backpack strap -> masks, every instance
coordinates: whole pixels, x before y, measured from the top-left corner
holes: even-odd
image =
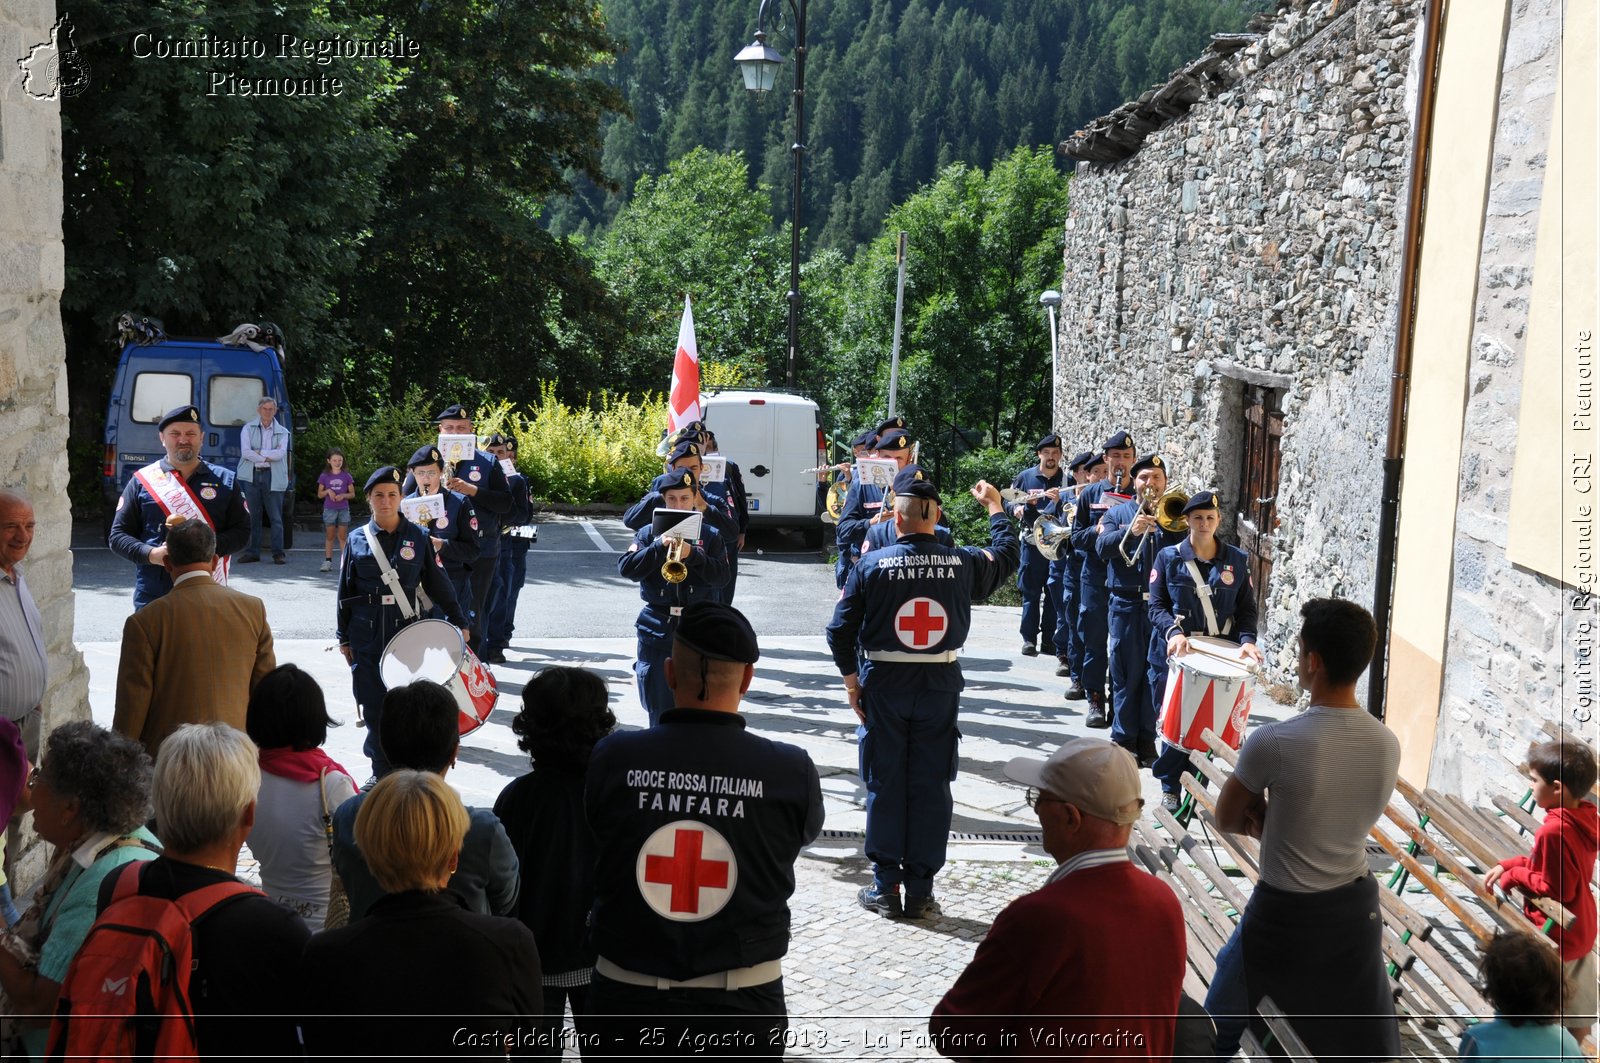
[[[265,896],[263,891],[235,879],[229,882],[218,883],[184,894],[173,901],[178,907],[189,924],[194,924],[223,903],[249,895]]]
[[[138,894],[143,866],[148,861],[134,860],[123,866],[118,873],[112,895],[106,907],[119,901]]]

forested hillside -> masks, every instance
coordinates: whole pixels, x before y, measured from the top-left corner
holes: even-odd
[[[834,247],[849,253],[877,235],[888,212],[953,162],[985,169],[1019,145],[1055,144],[1086,121],[1136,95],[1196,54],[1212,32],[1237,31],[1266,0],[810,0],[808,12],[806,227],[813,247]],[[787,217],[790,164],[792,62],[767,96],[747,93],[731,57],[750,41],[756,28],[757,0],[603,0],[608,29],[625,47],[609,74],[627,98],[633,117],[606,117],[602,166],[618,192],[581,182],[579,196],[551,205],[547,222],[560,234],[607,224],[641,176],[657,174],[695,147],[744,152],[755,180],[769,187],[776,217]],[[768,43],[792,59],[787,3],[778,0],[786,22],[768,28]]]

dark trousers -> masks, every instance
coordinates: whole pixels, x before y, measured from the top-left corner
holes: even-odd
[[[515,627],[515,613],[526,576],[526,557],[532,541],[514,537],[510,537],[503,541],[498,561],[498,575],[491,599],[487,607],[486,636],[486,647],[490,652],[501,650],[509,646]]]
[[[369,759],[373,776],[381,777],[390,770],[389,762],[382,749],[380,737],[383,701],[386,689],[379,675],[383,644],[363,645],[352,644],[356,662],[351,668],[354,697],[360,708],[366,725],[363,752]]]
[[[734,545],[729,548],[726,557],[729,569],[729,574],[727,582],[717,590],[717,600],[730,606],[733,602],[738,573],[739,552],[735,541]]]
[[[1081,685],[1091,694],[1104,692],[1108,668],[1108,607],[1109,593],[1103,584],[1104,574],[1085,567],[1079,585],[1078,608],[1078,633],[1082,643],[1080,671]]]
[[[1156,734],[1156,716],[1148,683],[1148,654],[1150,639],[1150,623],[1147,606],[1142,597],[1112,594],[1109,601],[1108,613],[1110,689],[1113,709],[1111,740],[1135,751],[1141,742],[1153,742]]]
[[[481,555],[471,568],[471,606],[473,614],[471,624],[471,636],[469,643],[475,654],[482,656],[483,650],[485,610],[498,576],[498,551],[486,557]]]
[[[1050,562],[1031,545],[1023,544],[1017,579],[1017,586],[1022,598],[1020,632],[1025,643],[1036,643],[1042,631],[1044,637],[1044,652],[1054,655],[1053,639],[1057,624],[1057,602],[1048,582]]]
[[[674,696],[665,678],[665,664],[671,653],[672,636],[670,625],[666,635],[646,634],[640,624],[636,626],[637,636],[637,656],[634,668],[638,698],[647,715],[649,725],[653,727],[663,713],[674,707]],[[663,621],[656,619],[656,625],[665,625]]]
[[[873,689],[868,681],[861,694],[867,724],[859,733],[860,774],[867,788],[865,854],[873,861],[875,883],[880,890],[891,890],[903,883],[908,899],[931,896],[933,878],[945,862],[953,805],[951,783],[956,774],[959,736],[957,725],[959,692],[938,690]]]
[[[589,988],[590,1026],[598,1040],[596,1055],[619,1059],[712,1057],[722,1059],[781,1059],[787,1022],[782,979],[733,991],[703,988],[656,989],[613,981],[595,973]]]
[[[545,985],[543,989],[543,1021],[534,1025],[538,1035],[531,1046],[515,1054],[533,1058],[560,1058],[563,1053],[562,1033],[564,1012],[570,1004],[580,1054],[596,1055],[599,1046],[589,1039],[595,1034],[590,1025],[588,1002],[589,986],[560,987]]]
[[[250,520],[250,539],[243,556],[259,557],[262,543],[262,522],[264,516],[270,519],[271,531],[270,535],[271,551],[275,558],[284,554],[283,491],[270,491],[271,470],[255,470],[255,478],[251,481],[239,481],[238,486],[243,492]]]
[[[1075,680],[1080,679],[1081,663],[1081,645],[1077,630],[1079,577],[1074,571],[1073,558],[1060,558],[1050,564],[1049,581],[1056,585],[1058,602],[1057,619],[1053,641],[1058,658],[1067,663],[1071,677]]]

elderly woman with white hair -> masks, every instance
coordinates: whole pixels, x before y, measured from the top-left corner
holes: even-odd
[[[295,1024],[289,1017],[291,979],[310,931],[300,917],[251,887],[241,896],[222,901],[192,925],[193,963],[189,986],[198,1050],[203,1057],[218,1058],[239,1053],[242,1048],[261,1058],[299,1054]],[[239,852],[254,824],[261,779],[257,746],[241,731],[222,723],[183,725],[163,742],[155,763],[152,795],[157,831],[165,847],[161,855],[138,869],[137,894],[171,900],[220,883],[234,883]],[[102,913],[114,900],[121,875],[108,876],[99,889]],[[58,1019],[51,1028],[52,1053],[65,1035],[65,1023]]]

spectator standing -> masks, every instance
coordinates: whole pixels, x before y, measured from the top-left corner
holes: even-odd
[[[318,477],[318,498],[323,502],[324,550],[325,555],[320,572],[332,571],[334,546],[336,541],[342,558],[351,520],[350,502],[355,496],[354,476],[345,468],[345,456],[340,448],[331,448],[326,457],[324,470]]]
[[[262,600],[220,585],[211,578],[216,540],[210,525],[200,520],[187,520],[169,529],[163,562],[172,578],[172,592],[126,619],[116,689],[114,729],[142,742],[154,758],[166,737],[183,724],[218,721],[243,729],[251,690],[276,664],[271,633]]]
[[[283,664],[263,678],[251,695],[246,716],[246,732],[258,747],[262,777],[256,825],[250,837],[251,851],[260,862],[262,889],[275,901],[300,915],[313,930],[322,928],[326,920],[333,872],[331,859],[332,811],[356,794],[356,784],[349,772],[322,751],[331,719],[327,713],[324,694],[314,678],[293,664]]]
[[[293,1003],[293,978],[309,933],[303,919],[248,886],[243,895],[216,906],[191,926],[193,955],[187,996],[193,1009],[195,1038],[201,1058],[237,1057],[242,1049],[254,1057],[269,1058],[299,1055],[295,1022],[289,1017]],[[155,765],[152,798],[164,852],[138,869],[137,895],[173,901],[220,884],[240,884],[235,876],[238,856],[254,825],[260,781],[257,748],[243,732],[220,722],[183,725],[164,743]],[[100,886],[100,909],[103,913],[117,894],[119,876],[108,876]],[[50,1031],[53,1051],[65,1036],[65,1023],[58,1019]],[[78,995],[81,989],[69,981],[67,991]]]
[[[1243,744],[1235,770],[1218,796],[1216,818],[1222,831],[1260,838],[1259,879],[1236,929],[1219,954],[1205,1005],[1218,1024],[1217,1059],[1230,1059],[1255,1006],[1269,992],[1315,1057],[1353,1061],[1397,1059],[1401,1050],[1390,979],[1384,965],[1378,886],[1366,860],[1366,836],[1392,798],[1401,751],[1396,737],[1358,704],[1355,686],[1372,657],[1377,632],[1371,616],[1360,605],[1341,599],[1312,599],[1303,605],[1297,671],[1300,686],[1310,694],[1311,706],[1295,718],[1258,727]]]
[[[1486,947],[1481,966],[1484,995],[1496,1011],[1492,1020],[1467,1027],[1459,1042],[1458,1057],[1505,1063],[1556,1063],[1587,1058],[1569,1030],[1562,1027],[1563,967],[1557,954],[1525,933],[1500,933]]]
[[[1485,888],[1520,888],[1531,898],[1548,897],[1562,904],[1574,917],[1568,928],[1553,927],[1550,933],[1559,950],[1567,983],[1562,995],[1563,1022],[1578,1042],[1586,1038],[1595,1021],[1597,988],[1596,962],[1593,950],[1597,934],[1596,903],[1589,884],[1594,871],[1600,835],[1600,809],[1586,799],[1594,787],[1597,772],[1594,752],[1577,740],[1538,742],[1529,748],[1525,770],[1532,785],[1534,801],[1546,813],[1528,855],[1504,859],[1486,875]],[[1530,902],[1524,911],[1533,923],[1542,925],[1547,917]]]
[[[164,565],[169,516],[203,520],[216,532],[216,555],[223,560],[248,543],[250,520],[235,473],[199,459],[202,432],[198,408],[190,404],[170,410],[157,425],[165,457],[137,471],[126,485],[118,501],[108,541],[111,552],[137,565],[133,604],[137,611],[171,590],[171,579]],[[225,583],[227,565],[219,561],[214,578]]]
[[[0,714],[14,723],[20,731],[30,760],[36,758],[39,740],[41,707],[48,680],[48,663],[45,635],[41,616],[25,578],[22,564],[32,545],[36,524],[33,507],[25,496],[12,490],[0,490]]]
[[[543,973],[543,1016],[540,1033],[528,1054],[551,1058],[561,1056],[562,1015],[569,1004],[579,1036],[587,1032],[587,997],[595,953],[587,938],[586,917],[594,901],[594,837],[583,810],[584,782],[594,745],[614,730],[617,720],[609,708],[606,684],[597,673],[579,668],[549,667],[539,672],[523,689],[523,707],[511,723],[522,750],[530,756],[534,769],[506,786],[493,807],[516,851],[522,873],[518,916],[538,941]]]
[[[247,548],[237,557],[238,564],[260,560],[263,516],[271,520],[271,551],[275,564],[285,564],[287,560],[284,545],[284,494],[288,486],[289,432],[276,421],[277,403],[272,397],[261,397],[257,407],[258,419],[243,426],[240,435],[240,459],[236,476],[248,504],[250,532]]]
[[[21,1047],[29,1057],[43,1059],[47,1043],[47,1028],[68,969],[95,920],[100,886],[110,872],[128,862],[152,860],[160,850],[158,841],[143,825],[150,816],[152,765],[139,743],[86,721],[74,721],[53,729],[48,738],[45,758],[31,774],[30,787],[35,830],[54,847],[52,859],[15,934],[38,953],[37,965],[25,968],[9,950],[0,948],[0,983],[15,1015],[39,1017],[21,1020]]]
[[[651,729],[614,734],[597,744],[586,780],[585,809],[597,843],[592,939],[598,954],[588,998],[600,1053],[630,1057],[683,1058],[685,1037],[705,1036],[707,1056],[781,1058],[787,1024],[781,962],[788,948],[795,859],[821,832],[823,812],[818,771],[803,750],[750,733],[738,707],[752,680],[760,649],[745,617],[731,606],[703,601],[685,608],[665,670],[676,704]]]
[[[455,792],[434,772],[397,769],[381,779],[365,797],[355,823],[355,836],[383,893],[364,919],[314,936],[305,949],[296,983],[306,1051],[315,1058],[504,1058],[540,1015],[541,958],[532,932],[518,920],[472,912],[449,887],[469,829],[469,816]]]
[[[940,1052],[959,1058],[1006,1056],[1171,1058],[1186,961],[1185,928],[1180,904],[1171,889],[1131,863],[1126,844],[1143,807],[1138,767],[1131,753],[1113,743],[1087,737],[1070,739],[1046,760],[1014,758],[1003,769],[1008,777],[1029,787],[1027,801],[1041,823],[1044,848],[1059,864],[1042,888],[1011,903],[997,916],[966,969],[935,1008],[928,1026]]]
[[[383,704],[383,750],[392,768],[431,772],[442,777],[454,766],[459,746],[458,711],[453,695],[440,684],[420,680],[387,691]],[[516,914],[520,881],[517,855],[499,820],[489,810],[472,808],[459,864],[448,887],[463,897],[469,910],[496,915]],[[351,922],[361,919],[385,891],[364,858],[356,837],[355,821],[370,790],[346,801],[333,811],[334,838],[333,861],[349,896]]]

